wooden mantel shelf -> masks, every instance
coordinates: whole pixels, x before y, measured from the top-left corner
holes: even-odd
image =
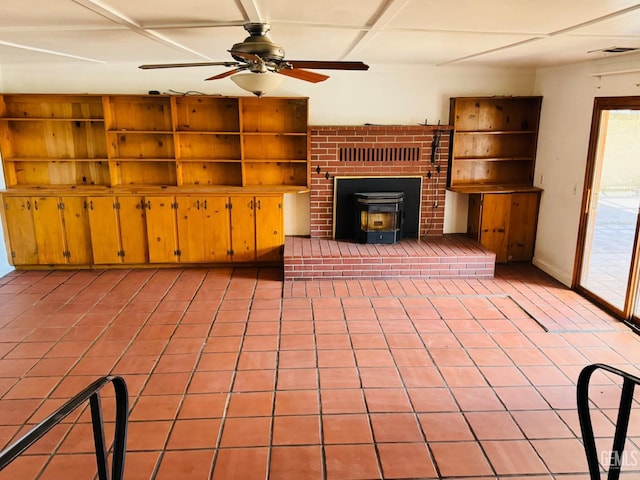
[[[453,192],[465,194],[479,194],[483,193],[487,194],[492,193],[518,193],[539,192],[543,189],[530,185],[460,185],[449,187],[448,190]]]

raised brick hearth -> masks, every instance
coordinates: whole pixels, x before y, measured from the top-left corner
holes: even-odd
[[[490,278],[494,276],[495,262],[495,254],[483,248],[476,242],[462,235],[445,235],[438,237],[431,237],[426,240],[405,239],[395,244],[361,244],[353,242],[327,239],[298,237],[287,237],[284,252],[284,280],[352,279],[383,278]]]

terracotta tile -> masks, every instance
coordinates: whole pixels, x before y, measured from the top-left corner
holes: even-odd
[[[534,440],[530,442],[551,472],[558,473],[574,473],[587,472],[587,464],[583,447],[580,441],[576,439],[548,439],[546,440]]]
[[[465,412],[482,411],[497,411],[506,409],[496,394],[494,390],[488,387],[469,387],[467,388],[452,388],[451,392],[459,405],[461,410]]]
[[[320,386],[324,389],[343,388],[359,388],[361,385],[360,376],[357,368],[320,368],[319,371]]]
[[[376,333],[371,334],[351,333],[350,338],[353,349],[388,349],[389,346],[384,335]]]
[[[573,385],[573,382],[565,376],[563,372],[557,367],[552,365],[544,366],[545,365],[529,366],[519,366],[524,375],[531,381],[531,383],[537,386],[560,385]]]
[[[359,369],[361,381],[364,388],[402,387],[402,380],[399,373],[395,367],[360,367]],[[407,369],[412,367],[403,367]]]
[[[514,419],[518,424],[528,439],[563,438],[573,438],[573,433],[554,411],[549,410],[545,411],[516,411],[512,413]]]
[[[238,370],[259,370],[274,369],[276,366],[276,362],[277,352],[273,351],[242,351],[239,357],[237,367]]]
[[[356,365],[354,353],[350,348],[346,350],[339,350],[323,351],[321,350],[317,352],[318,360],[318,366],[322,368],[327,367],[351,367]]]
[[[363,392],[361,389],[338,389],[334,390],[324,389],[321,392],[321,406],[323,415],[329,414],[348,413],[367,413],[367,408],[364,403]]]
[[[423,441],[424,438],[418,422],[415,415],[411,413],[383,413],[381,414],[375,413],[370,415],[375,441],[378,443],[403,442],[411,443]]]
[[[8,392],[4,395],[3,399],[30,399],[28,398],[39,399],[46,398],[49,394],[56,386],[60,380],[60,377],[29,377],[23,378],[17,381]]]
[[[479,440],[502,440],[523,439],[524,436],[520,429],[508,412],[467,412],[465,416],[475,435]]]
[[[433,362],[428,353],[424,348],[418,349],[396,349],[392,348],[391,352],[397,366],[413,366],[417,367],[428,366],[432,366]]]
[[[285,446],[271,448],[271,457],[269,471],[269,480],[314,480],[322,478],[323,472],[322,452],[320,446]]]
[[[314,332],[314,325],[312,321],[287,321],[283,320],[278,323],[280,323],[281,343],[282,341],[282,337],[299,335],[312,335]]]
[[[530,474],[539,474],[546,473],[547,469],[536,453],[532,446],[527,441],[521,440],[511,440],[507,441],[485,441],[481,442],[483,448],[495,470],[499,475]]]
[[[431,367],[401,366],[399,369],[404,385],[408,388],[417,387],[440,387],[444,386],[444,381],[439,371],[436,367]]]
[[[171,421],[133,421],[128,424],[127,443],[127,451],[137,451],[160,450],[163,448],[172,425]]]
[[[315,348],[315,336],[312,334],[301,334],[297,335],[293,334],[286,335],[282,335],[280,339],[280,351],[293,350],[309,350]]]
[[[246,370],[246,371],[237,371],[233,384],[233,391],[238,392],[245,391],[270,391],[275,389],[275,370]]]
[[[495,391],[508,410],[524,410],[547,409],[548,405],[540,394],[532,387],[526,386],[520,387],[496,387]]]
[[[272,417],[253,417],[251,418],[227,418],[224,422],[220,446],[224,448],[229,447],[245,447],[268,446],[270,442]]]
[[[315,351],[311,350],[304,350],[300,351],[280,351],[278,355],[278,366],[280,369],[297,368],[315,368],[317,364]]]
[[[176,417],[179,406],[183,398],[182,395],[146,395],[139,397],[129,416],[130,421],[143,420],[172,420]]]
[[[486,366],[480,367],[480,371],[490,385],[495,387],[506,386],[530,386],[531,384],[529,380],[521,372],[516,366]]]
[[[207,393],[226,392],[230,391],[233,372],[224,370],[226,371],[202,372],[195,372],[192,377],[189,385],[187,391],[188,394],[199,393]]]
[[[488,384],[477,367],[440,367],[439,370],[449,388],[462,387],[482,387]]]
[[[344,415],[323,415],[322,419],[323,431],[323,437],[325,445],[332,444],[373,443],[373,439],[371,429],[367,415],[346,414]]]
[[[212,479],[215,480],[224,480],[234,478],[265,478],[267,474],[269,448],[230,448],[219,450],[215,462]]]
[[[208,394],[190,394],[185,396],[179,411],[178,418],[182,419],[195,418],[219,418],[223,416],[227,400],[228,393],[214,393]]]
[[[172,355],[170,354],[164,355],[160,358],[154,370],[154,374],[163,373],[171,373],[192,372],[198,360],[199,355],[194,353],[186,353],[188,354]]]
[[[157,474],[154,478],[157,480],[169,480],[178,478],[183,479],[191,479],[195,480],[204,478],[208,478],[214,454],[214,450],[194,450],[192,451],[166,451],[162,456]]]
[[[39,473],[49,459],[49,455],[22,455],[17,458],[4,469],[0,473],[0,479],[5,480],[26,479],[37,478]]]
[[[149,395],[161,395],[182,394],[185,392],[189,378],[189,373],[158,373],[151,376],[144,389],[144,394]]]
[[[274,407],[274,392],[239,392],[231,394],[227,411],[227,417],[243,417],[266,416],[272,415]]]
[[[376,452],[373,445],[329,445],[325,447],[327,478],[329,480],[349,480],[381,478],[381,473],[379,470]]]
[[[404,389],[382,389],[365,389],[364,392],[368,411],[381,413],[406,412],[413,411],[406,393]]]
[[[279,390],[291,390],[314,389],[318,389],[318,371],[315,369],[278,369],[277,386],[275,387]]]
[[[449,366],[472,366],[473,362],[467,353],[463,349],[449,348],[435,348],[428,350],[435,364],[442,367]]]
[[[320,444],[320,418],[317,414],[307,416],[274,416],[272,445],[311,445]]]
[[[393,444],[378,444],[377,447],[379,454],[383,472],[384,478],[438,478],[430,455],[424,443],[395,443]]]
[[[458,411],[458,407],[453,398],[449,390],[445,388],[408,388],[407,391],[415,412],[431,412],[454,411]]]
[[[147,480],[152,477],[154,469],[160,454],[159,450],[154,452],[127,452],[125,462],[124,478],[128,480]]]
[[[76,478],[92,478],[96,471],[96,462],[94,454],[76,454],[72,455],[60,455],[54,456],[44,470],[39,479],[54,480],[62,478],[68,478],[69,472],[76,472]]]
[[[430,443],[430,447],[433,453],[435,461],[441,475],[447,477],[458,477],[481,476],[492,475],[492,470],[487,461],[480,448],[476,442],[447,442],[443,443]]]
[[[388,350],[376,349],[361,349],[355,351],[356,361],[358,367],[394,367],[394,360],[391,354]]]
[[[464,441],[475,440],[465,418],[461,413],[428,413],[418,415],[419,421],[427,441]]]
[[[242,348],[243,352],[256,351],[276,351],[278,347],[278,341],[279,339],[277,335],[261,335],[259,336],[245,336],[242,344]]]
[[[67,435],[58,447],[56,453],[95,453],[95,447],[93,435],[93,427],[91,423],[78,423],[73,425]],[[105,422],[103,426],[106,443],[110,445],[114,438],[114,432],[115,428],[114,424]],[[54,452],[53,447],[49,451]]]
[[[277,391],[275,401],[275,415],[294,415],[319,414],[319,396],[317,390],[289,390],[287,391]]]
[[[234,352],[222,352],[218,353],[203,353],[200,357],[196,369],[198,371],[232,370],[235,368],[238,358],[238,354]]]
[[[168,450],[199,449],[213,449],[216,445],[220,429],[221,419],[186,419],[184,420],[177,420],[174,424],[166,447]]]
[[[342,350],[351,348],[351,340],[349,335],[345,334],[315,334],[316,342],[316,348],[319,350]]]

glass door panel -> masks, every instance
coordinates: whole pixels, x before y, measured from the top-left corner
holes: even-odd
[[[606,108],[606,104],[599,110],[597,100],[592,135],[590,154],[590,184],[587,188],[581,236],[583,240],[578,266],[578,289],[609,309],[613,313],[627,320],[636,307],[638,266],[637,249],[638,214],[640,201],[640,110],[618,107]]]

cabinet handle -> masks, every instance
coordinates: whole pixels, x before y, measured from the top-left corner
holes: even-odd
[[[34,200],[34,210],[38,210],[38,204],[37,200]]]
[[[200,209],[200,202],[198,199],[196,202],[196,207],[199,211]]]
[[[259,199],[257,202],[257,209],[260,210],[261,208],[261,202]]]
[[[254,208],[254,203],[253,199],[252,199],[249,204],[249,207],[252,211]]]
[[[207,200],[204,200],[203,205],[203,207],[206,211],[207,207]]]
[[[26,204],[27,210],[31,210],[31,205],[30,201],[27,200]]]

